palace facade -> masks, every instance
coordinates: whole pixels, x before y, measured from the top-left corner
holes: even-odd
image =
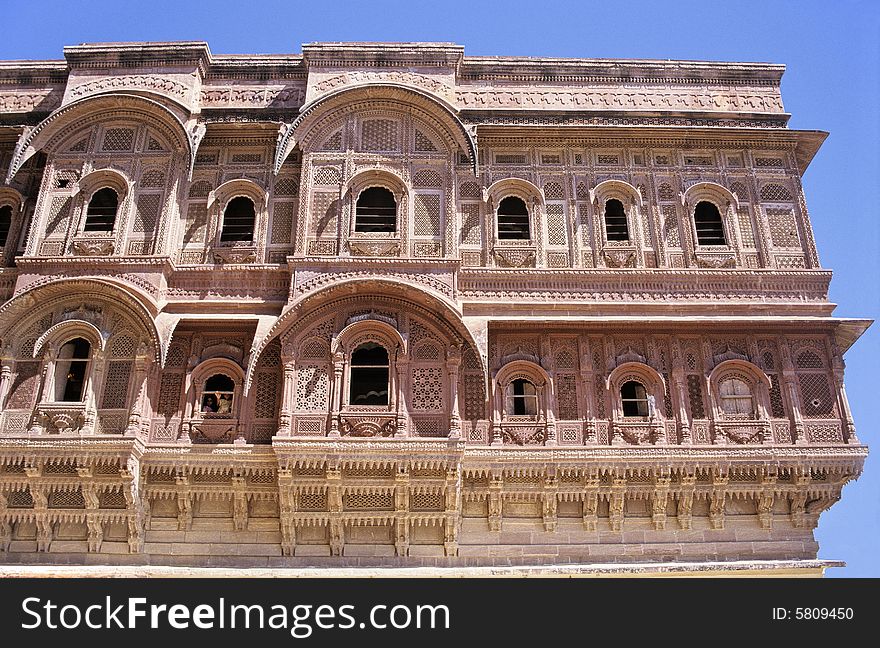
[[[789,129],[779,90],[784,66],[756,63],[471,57],[450,43],[312,43],[300,55],[218,56],[202,42],[93,44],[64,48],[65,60],[0,62],[0,359],[0,562],[281,566],[453,566],[684,563],[690,568],[821,571],[813,529],[865,462],[845,394],[843,355],[870,322],[832,317],[828,271],[820,266],[800,179],[827,133]]]

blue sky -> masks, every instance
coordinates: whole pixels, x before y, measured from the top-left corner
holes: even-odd
[[[792,128],[825,130],[831,133],[804,177],[805,189],[822,265],[835,271],[831,294],[838,316],[876,318],[880,312],[878,294],[880,231],[878,224],[878,131],[880,96],[880,6],[876,1],[816,1],[750,0],[657,2],[632,0],[564,2],[538,0],[529,2],[389,1],[232,2],[104,1],[2,0],[2,13],[9,26],[0,40],[0,59],[61,59],[63,45],[107,41],[206,40],[214,53],[297,53],[301,43],[317,41],[449,41],[464,45],[466,54],[622,58],[688,59],[774,62],[788,65],[781,90]],[[880,558],[874,546],[880,537],[880,458],[871,456],[859,481],[846,487],[842,500],[823,516],[817,533],[822,558],[847,560],[847,569],[829,571],[830,576],[880,576]],[[861,439],[879,451],[877,425],[869,412],[878,399],[871,386],[880,363],[880,328],[877,324],[847,354],[847,388]]]

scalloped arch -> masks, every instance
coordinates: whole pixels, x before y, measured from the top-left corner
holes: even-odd
[[[177,115],[162,103],[136,94],[120,93],[108,93],[89,96],[69,103],[59,108],[30,130],[24,131],[16,146],[6,177],[7,185],[27,160],[40,150],[53,150],[53,145],[59,143],[68,129],[81,127],[88,118],[102,121],[130,114],[132,119],[151,125],[162,133],[174,146],[192,156],[192,147],[186,128]]]
[[[511,177],[498,180],[487,188],[485,193],[487,200],[491,199],[496,206],[501,199],[509,195],[513,195],[521,198],[527,203],[536,202],[541,204],[545,203],[543,191],[537,186],[531,182],[522,178]]]
[[[351,110],[358,104],[370,101],[389,100],[399,105],[403,104],[420,110],[440,123],[453,141],[468,155],[473,173],[477,175],[477,150],[475,138],[459,118],[455,107],[436,96],[408,86],[392,83],[368,83],[345,87],[321,96],[301,108],[299,116],[289,124],[283,125],[279,136],[273,173],[278,174],[284,161],[298,144],[307,139],[309,131],[326,115],[341,109]]]
[[[149,297],[130,285],[122,285],[103,278],[87,277],[59,279],[31,287],[15,296],[0,307],[0,337],[4,340],[17,335],[17,331],[23,326],[30,324],[34,317],[28,317],[34,310],[35,306],[59,299],[69,299],[82,302],[91,299],[109,304],[125,313],[142,326],[142,331],[149,339],[152,347],[154,360],[158,362],[164,362],[163,339],[153,317],[158,311],[156,304]]]
[[[416,308],[422,316],[439,323],[438,327],[452,337],[456,336],[474,349],[480,348],[473,336],[463,322],[455,304],[445,296],[426,287],[416,286],[401,279],[389,277],[356,277],[339,280],[331,285],[317,288],[302,295],[289,304],[263,337],[254,344],[254,357],[258,357],[270,341],[283,335],[320,309],[330,308],[335,304],[354,295],[360,300],[374,296],[401,302],[401,306],[409,305]],[[252,364],[248,369],[246,389],[250,389],[254,369]],[[478,355],[484,375],[486,369],[482,357]]]
[[[725,201],[731,204],[736,208],[739,208],[739,201],[736,195],[727,188],[717,183],[711,182],[698,182],[687,188],[681,195],[682,205],[689,205],[692,210],[697,203],[703,200],[708,200],[715,203],[722,215],[724,214]]]
[[[599,183],[589,191],[591,202],[595,202],[605,197],[612,198],[623,196],[627,196],[640,207],[643,206],[643,197],[639,189],[627,182],[615,179],[610,179]]]

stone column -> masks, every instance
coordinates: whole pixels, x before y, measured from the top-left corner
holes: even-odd
[[[792,360],[788,341],[785,337],[781,337],[778,344],[781,352],[782,362],[782,376],[784,391],[788,398],[790,406],[791,433],[793,444],[806,444],[805,427],[801,412],[802,408],[795,369]]]
[[[538,395],[538,399],[543,408],[542,412],[547,435],[545,445],[549,446],[553,446],[557,445],[556,424],[554,409],[550,404],[550,400],[555,391],[552,387],[550,382],[537,386]]]
[[[89,388],[86,396],[85,403],[84,421],[82,429],[82,434],[95,434],[98,414],[98,402],[103,390],[105,374],[105,365],[107,360],[104,353],[96,349],[93,354],[92,359],[92,368]]]
[[[397,421],[395,437],[405,437],[409,436],[407,421],[408,420],[407,401],[407,387],[409,380],[409,365],[408,358],[402,356],[402,350],[399,350],[397,360],[395,364],[395,371],[392,377],[393,381],[393,387],[392,392],[395,396],[395,408]]]
[[[844,439],[847,444],[859,444],[860,442],[856,435],[854,421],[845,390],[843,371],[834,370],[834,377],[837,397],[840,416],[844,424]]]
[[[292,435],[292,415],[295,405],[295,374],[296,364],[295,349],[291,343],[283,347],[281,360],[282,362],[282,379],[281,402],[279,414],[279,427],[277,432],[278,436],[288,437]]]
[[[125,432],[125,436],[136,436],[141,428],[141,421],[144,416],[145,395],[147,378],[151,364],[151,360],[148,354],[149,349],[142,345],[138,348],[134,362],[133,390],[128,422]]]
[[[670,391],[670,397],[674,399],[677,410],[678,426],[681,435],[680,440],[681,445],[692,445],[690,422],[687,405],[688,397],[686,373],[680,341],[673,336],[670,340],[671,360],[671,373],[672,387]]]
[[[502,433],[500,424],[503,409],[503,405],[502,401],[504,397],[502,387],[494,377],[490,384],[492,388],[493,392],[491,396],[493,402],[492,415],[492,426],[490,444],[494,446],[498,446],[502,445]]]
[[[14,361],[10,347],[7,345],[0,349],[0,413],[5,409],[5,404],[11,383],[11,377],[14,366]]]
[[[340,350],[332,354],[333,368],[333,378],[331,386],[331,413],[330,428],[328,432],[329,437],[340,437],[340,420],[339,422],[341,408],[343,375],[345,355]]]
[[[457,345],[452,345],[447,350],[447,377],[449,385],[449,398],[450,408],[449,431],[449,438],[454,439],[461,439],[461,422],[460,413],[459,392],[458,388],[459,382],[461,358],[461,347]]]

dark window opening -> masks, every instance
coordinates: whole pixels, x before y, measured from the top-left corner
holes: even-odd
[[[82,231],[96,231],[107,232],[112,231],[114,226],[118,207],[118,195],[112,188],[104,188],[97,191],[92,197],[87,208],[85,225]]]
[[[231,378],[223,374],[215,374],[206,380],[203,391],[201,412],[208,414],[231,415],[234,396],[235,384]]]
[[[361,192],[356,202],[355,232],[374,233],[394,233],[396,229],[396,220],[397,206],[393,193],[384,187],[370,187]]]
[[[514,196],[509,196],[500,201],[497,218],[498,226],[498,239],[530,240],[530,232],[529,213],[524,200]]]
[[[644,385],[636,381],[627,381],[621,388],[621,398],[623,410],[624,417],[645,417],[649,416],[648,397]]]
[[[229,201],[224,212],[220,242],[252,242],[256,218],[254,202],[247,197],[236,197]]]
[[[84,398],[84,390],[90,358],[90,344],[84,338],[76,338],[61,346],[56,360],[55,375],[55,400],[62,402],[81,402]]]
[[[622,202],[616,199],[609,199],[605,205],[605,222],[607,241],[629,241],[627,217]]]
[[[696,205],[694,217],[696,229],[697,239],[699,245],[727,245],[723,227],[722,219],[717,206],[710,202],[702,201]]]
[[[352,354],[351,359],[349,404],[357,406],[387,406],[389,402],[389,358],[387,350],[379,344],[370,342],[360,345]]]
[[[8,205],[6,206],[0,207],[0,247],[4,247],[6,244],[11,226],[12,214],[12,207]]]
[[[537,392],[535,385],[529,381],[524,379],[518,379],[511,382],[508,388],[507,405],[507,414],[526,416],[536,416],[538,411]]]

